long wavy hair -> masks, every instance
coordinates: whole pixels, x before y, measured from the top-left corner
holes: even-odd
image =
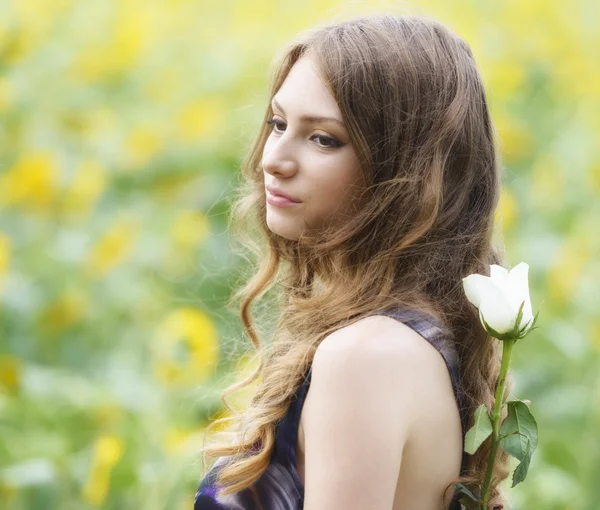
[[[492,410],[500,364],[499,343],[482,329],[476,308],[465,298],[461,278],[473,273],[489,275],[489,264],[503,265],[503,244],[493,240],[495,215],[501,188],[501,164],[498,155],[496,134],[489,112],[483,82],[468,44],[440,22],[425,15],[374,14],[319,25],[298,35],[274,61],[269,98],[262,126],[242,164],[242,181],[232,203],[232,228],[237,238],[256,255],[255,271],[232,297],[239,302],[242,325],[255,349],[256,369],[246,378],[226,388],[221,398],[231,415],[213,421],[206,429],[207,435],[217,424],[221,425],[212,444],[202,448],[204,467],[209,457],[230,457],[216,479],[224,496],[251,487],[268,466],[273,452],[277,425],[283,419],[321,341],[331,333],[377,311],[397,307],[418,308],[434,317],[450,330],[461,363],[461,386],[471,427],[475,409],[482,403]],[[270,102],[295,62],[309,51],[316,59],[320,75],[337,102],[367,184],[360,192],[360,205],[345,224],[305,230],[298,240],[289,240],[272,233],[266,223],[265,184],[261,160],[273,113]],[[250,305],[273,287],[277,296],[276,325],[269,341],[259,341]],[[471,487],[482,486],[491,447],[490,437],[474,455],[468,455],[467,473],[455,480]],[[492,478],[490,508],[506,505],[499,483],[509,476],[508,455],[499,448]],[[255,389],[246,409],[234,410],[226,400],[227,395],[256,381]],[[509,373],[504,399],[511,392],[512,378]]]

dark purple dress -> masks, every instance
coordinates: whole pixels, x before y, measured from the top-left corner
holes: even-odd
[[[278,425],[274,452],[269,466],[253,486],[254,491],[247,489],[231,495],[217,498],[215,480],[219,468],[224,464],[226,459],[220,457],[201,481],[195,496],[194,510],[259,510],[255,497],[259,498],[263,510],[299,510],[303,509],[304,489],[299,477],[296,460],[296,447],[301,410],[310,384],[311,366],[305,374],[305,379],[298,389],[285,416]],[[457,355],[449,339],[449,332],[432,317],[414,309],[377,311],[374,315],[385,315],[395,318],[415,330],[435,347],[444,359],[450,373],[454,392],[460,412],[463,432],[463,451],[461,475],[465,474],[467,455],[464,451],[464,435],[466,431],[467,418],[464,405],[464,397],[460,389],[460,369]],[[451,510],[460,509],[457,493],[450,507]]]

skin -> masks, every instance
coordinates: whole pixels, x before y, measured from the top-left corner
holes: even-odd
[[[342,120],[341,112],[333,96],[319,75],[312,56],[306,54],[294,64],[285,80],[275,95],[272,104],[274,113],[271,131],[263,151],[262,164],[265,185],[278,187],[301,202],[287,209],[267,203],[267,225],[272,232],[291,240],[297,240],[305,228],[316,229],[322,226],[343,222],[353,209],[357,187],[363,187],[363,177],[356,154]],[[343,125],[328,120],[310,121],[301,119],[302,116],[333,117]]]

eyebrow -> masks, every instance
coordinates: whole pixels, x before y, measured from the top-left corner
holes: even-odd
[[[336,118],[332,117],[323,116],[315,115],[301,115],[300,120],[308,122],[316,123],[321,122],[331,122],[339,125],[344,128],[345,126],[343,122]],[[273,97],[272,103],[285,115],[287,115],[285,111],[277,100]]]

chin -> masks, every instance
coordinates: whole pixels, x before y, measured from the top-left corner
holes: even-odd
[[[273,233],[291,241],[298,241],[300,236],[300,234],[295,232],[291,232],[278,230],[276,229],[270,228],[270,229]]]
[[[301,232],[299,228],[295,225],[289,223],[291,222],[284,221],[280,221],[280,219],[271,219],[267,214],[267,225],[270,231],[284,238],[292,241],[296,241],[299,239]]]

